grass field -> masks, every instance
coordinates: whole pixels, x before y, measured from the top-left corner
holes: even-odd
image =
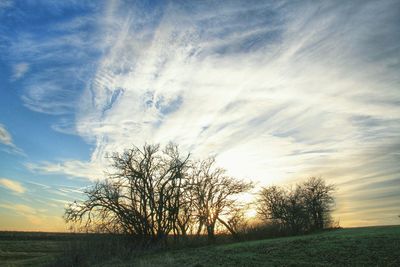
[[[160,252],[151,252],[136,254],[131,257],[103,259],[101,263],[87,263],[87,265],[106,266],[293,266],[400,266],[400,226],[356,228],[335,230],[302,236],[279,238],[219,245],[212,245],[187,249],[177,249]],[[65,245],[74,238],[69,235],[49,235],[40,237],[22,233],[18,236],[11,237],[6,234],[0,234],[0,266],[45,266],[55,260],[63,253]]]

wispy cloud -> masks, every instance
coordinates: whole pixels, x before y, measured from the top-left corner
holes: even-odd
[[[6,61],[10,63],[13,73],[11,79],[16,80],[24,77],[21,87],[22,91],[21,99],[27,108],[37,112],[53,115],[70,115],[74,113],[77,99],[86,82],[85,80],[95,68],[94,64],[97,59],[96,55],[100,50],[103,44],[97,39],[97,32],[93,31],[93,26],[96,22],[96,5],[85,3],[78,3],[74,1],[63,1],[63,3],[54,3],[49,0],[36,3],[28,3],[23,7],[18,5],[7,13],[7,18],[19,21],[23,24],[32,19],[34,21],[39,14],[32,13],[29,7],[36,8],[42,12],[46,11],[54,16],[47,21],[42,21],[41,28],[46,28],[46,35],[42,31],[28,26],[15,29],[7,28],[8,24],[0,28],[5,44],[4,48],[6,52],[2,55]],[[78,11],[76,16],[72,16],[67,19],[58,20],[60,13],[67,8]]]
[[[0,142],[4,144],[9,146],[13,146],[12,138],[11,136],[4,126],[0,124]]]
[[[52,220],[61,221],[61,218],[46,215],[46,210],[44,209],[36,209],[26,205],[22,204],[18,204],[0,203],[0,208],[2,208],[7,209],[12,211],[20,216],[24,217],[28,222],[28,223],[33,225],[35,227],[40,227],[40,226],[48,224],[49,219]]]
[[[4,178],[0,178],[0,186],[2,186],[14,192],[22,194],[23,193],[26,191],[26,187],[25,189],[19,182],[12,180]]]
[[[71,43],[85,51],[86,45],[100,40],[102,55],[83,87],[83,92],[77,100],[74,91],[59,91],[59,85],[40,77],[27,90],[23,98],[27,106],[36,111],[61,114],[72,108],[75,113],[74,132],[96,146],[89,162],[67,161],[61,163],[47,162],[27,165],[31,170],[54,173],[63,172],[70,176],[87,177],[98,177],[99,169],[105,166],[104,156],[109,152],[120,151],[136,143],[176,141],[186,151],[193,151],[195,158],[217,153],[217,159],[231,174],[256,180],[263,184],[290,182],[309,175],[322,175],[344,187],[339,202],[351,197],[345,187],[356,190],[372,182],[381,182],[388,178],[381,171],[398,173],[400,120],[399,67],[400,58],[398,16],[399,5],[394,1],[369,2],[323,3],[292,2],[268,3],[254,2],[244,5],[237,2],[184,4],[169,3],[150,10],[135,4],[129,7],[118,1],[111,1],[94,25],[100,33],[95,39],[82,42],[81,37],[74,34],[65,36],[62,43],[71,38]],[[377,192],[365,189],[372,194],[362,193],[372,198]],[[81,21],[77,20],[71,27],[80,27]],[[354,199],[354,205],[361,205],[361,200]],[[368,178],[368,172],[375,174],[375,178]],[[49,42],[48,47],[58,46]]]
[[[12,136],[11,135],[8,131],[4,125],[0,124],[0,145],[2,144],[6,146],[3,150],[9,153],[12,153],[20,155],[25,155],[25,154],[22,149],[18,148],[13,142]]]
[[[21,204],[13,204],[15,205],[7,204],[0,204],[0,207],[13,210],[19,212],[17,213],[35,214],[37,213],[36,209],[33,208],[29,206]]]
[[[51,173],[58,174],[63,174],[69,177],[78,177],[87,179],[92,180],[96,180],[104,178],[104,173],[105,169],[103,165],[97,162],[84,162],[76,160],[63,161],[65,162],[55,164],[50,162],[28,163],[24,166],[32,171],[47,174]]]
[[[15,80],[19,79],[25,75],[29,69],[29,64],[24,62],[23,63],[19,63],[14,65],[13,70],[13,74],[12,79]]]

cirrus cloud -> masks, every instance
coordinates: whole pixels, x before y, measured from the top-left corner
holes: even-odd
[[[2,144],[6,146],[6,147],[4,150],[9,153],[12,153],[25,156],[25,154],[22,149],[18,148],[13,142],[12,136],[11,135],[8,131],[4,125],[0,124],[0,144]]]
[[[13,70],[13,74],[12,79],[15,80],[22,78],[27,72],[29,69],[29,64],[25,62],[21,63],[19,63],[14,65]]]
[[[184,151],[192,151],[195,157],[204,157],[216,153],[218,162],[233,175],[250,178],[264,184],[291,182],[309,175],[321,175],[342,187],[338,196],[338,211],[349,223],[344,202],[351,200],[355,208],[363,206],[364,200],[388,195],[380,201],[394,207],[394,196],[399,193],[398,187],[389,186],[385,181],[397,181],[400,139],[399,49],[398,5],[397,1],[366,2],[303,2],[283,1],[278,3],[242,2],[169,3],[148,10],[138,4],[127,7],[123,2],[113,1],[106,6],[97,22],[102,55],[83,87],[83,92],[77,97],[74,91],[62,90],[45,75],[36,80],[35,86],[28,87],[24,99],[25,105],[35,111],[57,114],[75,111],[74,121],[62,125],[72,125],[73,132],[95,146],[89,162],[69,160],[62,162],[45,162],[27,165],[32,170],[81,177],[94,177],[91,166],[105,166],[105,154],[147,142],[178,142]],[[82,46],[83,52],[89,42],[81,43],[80,35],[74,35],[74,47]],[[377,222],[379,213],[364,215],[363,221]],[[373,186],[383,187],[374,191]]]
[[[26,191],[26,187],[25,189],[19,182],[12,180],[4,178],[0,178],[0,185],[12,191],[13,192],[22,194],[23,193]]]

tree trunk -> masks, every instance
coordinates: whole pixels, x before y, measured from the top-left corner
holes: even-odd
[[[197,236],[200,236],[203,226],[203,222],[201,221],[200,220],[199,225],[197,232]]]
[[[215,239],[215,232],[214,234],[215,226],[215,221],[214,223],[207,225],[207,232],[209,241],[214,241]]]
[[[218,218],[218,221],[223,224],[234,237],[238,236],[237,235],[237,232],[224,221],[222,219]]]

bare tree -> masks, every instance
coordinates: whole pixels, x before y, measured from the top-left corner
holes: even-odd
[[[287,225],[286,220],[287,221],[285,208],[286,198],[286,193],[284,189],[276,186],[266,187],[262,188],[259,194],[257,201],[257,211],[261,218],[266,221],[271,221],[278,224],[283,225]]]
[[[172,231],[178,228],[178,220],[181,209],[182,192],[187,184],[185,175],[189,156],[181,157],[177,145],[169,144],[161,151],[159,145],[144,145],[142,149],[135,147],[120,154],[116,153],[111,157],[113,161],[114,173],[110,174],[104,182],[98,182],[92,187],[85,191],[87,199],[79,203],[74,201],[66,210],[64,216],[67,222],[79,223],[86,227],[90,226],[100,231],[118,232],[136,235],[145,239],[157,241],[163,239]]]
[[[265,187],[259,193],[257,210],[262,219],[266,221],[271,221],[279,224],[283,228],[291,233],[296,234],[301,232],[322,229],[327,226],[333,206],[334,200],[333,196],[334,186],[328,185],[320,178],[311,177],[308,180],[292,189],[285,189],[277,186]]]
[[[196,208],[198,221],[198,227],[197,234],[200,234],[203,228],[206,227],[207,234],[210,240],[213,240],[215,235],[215,226],[218,221],[230,230],[233,234],[234,232],[227,222],[223,221],[223,215],[229,214],[229,211],[233,209],[237,203],[236,196],[249,190],[253,187],[252,183],[241,181],[225,175],[225,170],[221,168],[215,167],[215,158],[211,158],[197,163],[194,169],[192,193],[196,202],[194,202]]]
[[[284,224],[285,222],[285,228],[289,230],[289,232],[293,234],[297,234],[308,230],[308,217],[307,211],[305,208],[303,196],[302,194],[303,192],[299,186],[294,189],[288,190],[285,195],[285,201],[283,205],[283,214],[285,219]]]
[[[227,229],[233,236],[237,237],[238,233],[244,230],[247,226],[247,222],[245,214],[245,208],[249,205],[236,205],[238,206],[231,207],[231,209],[227,212],[226,221],[222,220],[219,217],[219,222],[224,225]]]
[[[303,197],[304,204],[308,214],[310,223],[310,229],[313,230],[323,229],[330,221],[330,214],[333,208],[334,200],[332,193],[334,192],[335,188],[333,185],[327,185],[322,178],[311,177],[300,186],[301,193]]]
[[[196,222],[195,217],[194,195],[192,193],[192,188],[191,179],[186,179],[183,188],[181,195],[180,206],[180,210],[177,219],[177,228],[175,229],[178,236],[187,236],[188,232],[192,231],[193,227]]]

